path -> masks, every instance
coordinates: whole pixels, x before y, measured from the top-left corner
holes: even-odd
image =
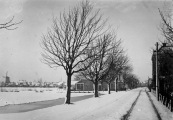
[[[150,102],[149,98],[146,93],[144,89],[143,89],[140,96],[139,97],[139,98],[131,113],[130,112],[130,116],[128,120],[158,120],[158,118],[156,112],[155,112],[151,102]]]
[[[59,105],[60,105],[64,104],[64,100],[65,102],[64,98],[58,98],[60,99],[51,100],[40,102],[29,103],[18,105],[11,105],[0,107],[0,114],[12,113],[16,113],[25,112],[31,111],[39,109],[41,109],[54,106]],[[93,95],[84,95],[86,96],[82,96],[72,97],[71,100],[72,103],[75,102],[87,99],[93,97]]]
[[[123,116],[126,112],[129,108],[130,109],[132,103],[134,102],[140,91],[140,89],[138,89],[136,90],[128,91],[127,94],[125,94],[122,96],[115,98],[117,99],[113,98],[112,98],[113,100],[107,104],[101,106],[97,109],[93,111],[88,111],[87,114],[80,116],[75,120],[120,120],[121,116]]]

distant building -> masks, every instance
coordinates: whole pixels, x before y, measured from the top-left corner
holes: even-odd
[[[118,75],[117,83],[116,81],[115,83],[115,90],[117,86],[117,90],[124,90],[125,88],[129,88],[127,84],[124,83],[124,81],[123,74],[122,74]]]
[[[172,89],[170,90],[173,91],[173,79],[172,81],[173,77],[173,50],[172,50],[169,48],[165,47],[165,44],[164,46],[163,44],[164,47],[161,47],[158,52],[158,67],[157,65],[158,73],[158,88],[160,93],[164,91],[168,91],[168,89]],[[153,51],[152,60],[151,58],[152,62],[152,79],[151,86],[154,90],[156,87],[156,51]]]
[[[62,89],[65,89],[66,87],[66,83],[62,81],[58,82],[58,87]]]
[[[79,81],[72,81],[71,84],[71,90],[78,91],[93,91],[94,90],[94,86],[93,82],[92,82],[88,80],[82,79]],[[98,85],[98,90],[100,91],[104,91],[108,89],[108,85],[104,82],[103,83],[99,82]],[[111,84],[110,88],[111,90],[115,90],[115,84],[114,80]]]
[[[19,80],[18,82],[18,86],[27,86],[27,81],[25,80]]]

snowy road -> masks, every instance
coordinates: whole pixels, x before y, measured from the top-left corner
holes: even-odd
[[[93,111],[89,111],[88,113],[84,115],[79,117],[77,120],[117,120],[121,118],[121,116],[123,116],[126,112],[129,108],[130,110],[131,105],[134,101],[138,95],[140,90],[141,89],[136,89],[138,90],[134,90],[127,93],[129,94],[126,94],[118,98],[113,101],[112,101],[108,104],[106,104]]]
[[[141,91],[141,93],[137,102],[132,111],[130,115],[129,120],[158,120],[157,114],[155,112],[153,106],[152,108],[152,104],[149,99],[149,98],[146,93],[144,89]]]

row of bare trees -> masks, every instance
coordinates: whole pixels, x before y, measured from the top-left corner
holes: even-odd
[[[124,85],[126,84],[132,88],[135,86],[137,86],[136,83],[139,83],[138,78],[134,75],[132,75],[132,67],[129,63],[128,55],[127,57],[121,46],[121,40],[117,40],[116,37],[111,34],[108,35],[113,36],[108,40],[109,39],[105,39],[107,41],[102,41],[103,39],[98,39],[100,40],[102,44],[99,43],[96,45],[100,47],[96,48],[98,47],[93,48],[95,49],[94,52],[96,52],[95,57],[97,57],[94,62],[92,62],[90,66],[85,70],[78,73],[75,77],[77,79],[79,78],[91,81],[94,85],[95,97],[98,97],[98,82],[103,83],[103,82],[107,83],[108,87],[108,92],[110,95],[110,86],[113,81],[115,81],[116,85],[116,89],[117,87],[117,86],[119,75],[123,75],[124,81]],[[89,65],[90,62],[91,61],[87,61]],[[133,83],[134,86],[132,86]]]
[[[94,84],[95,97],[98,97],[98,83],[101,82],[106,82],[108,85],[108,90],[110,94],[110,86],[111,82],[115,80],[123,69],[127,64],[128,63],[128,59],[127,56],[124,56],[124,52],[122,48],[121,47],[121,40],[117,40],[115,35],[109,32],[107,33],[97,39],[95,43],[97,43],[96,44],[91,53],[89,53],[95,56],[87,61],[86,60],[87,64],[92,64],[85,70],[78,73],[80,74],[78,74],[80,77],[90,81]],[[95,60],[93,61],[92,59],[93,59]]]
[[[95,87],[95,97],[98,97],[98,81],[105,80],[110,86],[111,81],[115,80],[120,72],[126,72],[130,65],[128,65],[128,58],[125,54],[121,46],[121,40],[117,40],[116,36],[116,32],[112,31],[106,27],[107,20],[103,20],[102,14],[100,14],[100,10],[94,11],[93,5],[87,0],[82,2],[78,5],[74,7],[69,9],[69,11],[65,11],[61,13],[58,18],[56,17],[53,18],[53,23],[52,27],[48,30],[47,34],[43,35],[41,42],[41,48],[43,49],[42,56],[42,62],[52,67],[59,67],[59,66],[63,67],[66,72],[67,78],[67,92],[66,97],[65,104],[70,104],[71,84],[72,75],[76,74],[88,80],[92,81]]]

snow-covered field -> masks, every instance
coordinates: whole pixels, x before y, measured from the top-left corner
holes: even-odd
[[[42,92],[28,91],[12,92],[0,92],[0,106],[3,106],[11,104],[18,104],[27,103],[39,101],[51,100],[60,98],[64,98],[65,96],[65,91],[60,91],[55,90],[51,91],[46,91]],[[92,93],[72,93],[71,95],[72,97],[76,96],[80,96],[94,94]]]
[[[43,109],[40,109],[32,111],[20,113],[4,114],[0,114],[0,120],[120,120],[124,114],[126,114],[129,109],[136,98],[141,88],[140,88],[128,91],[114,92],[110,94],[103,95],[98,98],[91,98],[84,100],[73,103],[75,104],[65,105],[59,105]],[[143,120],[145,114],[145,117],[150,115],[152,116],[151,112],[153,112],[147,97],[143,89],[143,92],[139,98],[139,102],[136,105],[136,111],[139,117],[138,116],[137,120]],[[173,120],[173,113],[170,112],[166,107],[161,104],[163,103],[158,102],[155,97],[152,93],[150,93],[151,99],[152,99],[162,118],[162,120]],[[135,120],[135,117],[131,116],[130,119]],[[59,94],[57,93],[52,93],[52,95]],[[72,95],[76,94],[77,95],[79,93],[72,93]],[[90,93],[88,94],[92,94],[94,93]],[[141,108],[145,108],[144,110]],[[87,93],[82,93],[85,94]]]

